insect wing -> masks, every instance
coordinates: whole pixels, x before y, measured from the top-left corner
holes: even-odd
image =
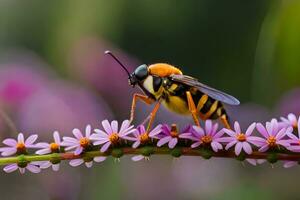
[[[173,74],[172,76],[171,74],[171,79],[176,82],[184,83],[184,84],[195,87],[200,91],[206,94],[212,98],[219,101],[223,102],[230,105],[238,105],[240,104],[239,100],[234,97],[216,89],[210,87],[202,83],[201,83],[196,79],[192,77],[184,75],[177,75]]]

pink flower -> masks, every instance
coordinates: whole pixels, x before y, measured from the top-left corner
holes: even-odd
[[[178,142],[179,137],[180,135],[177,129],[177,128],[176,124],[172,124],[172,126],[170,127],[167,125],[165,125],[161,126],[161,131],[158,131],[150,133],[149,136],[152,138],[159,138],[159,141],[157,142],[157,146],[160,147],[167,143],[169,148],[172,149],[175,147]]]
[[[46,142],[40,143],[38,143],[37,146],[41,148],[43,148],[37,151],[36,150],[36,154],[41,155],[52,153],[58,153],[60,152],[61,140],[59,133],[60,132],[55,131],[53,134],[54,142],[50,143],[44,143]],[[39,161],[38,164],[39,164],[41,169],[46,169],[52,166],[53,171],[58,171],[60,167],[60,163],[53,163],[50,161]]]
[[[93,144],[96,145],[103,145],[100,150],[101,152],[105,152],[112,144],[114,145],[118,144],[121,138],[123,138],[131,133],[135,131],[134,126],[130,126],[130,124],[129,120],[124,120],[121,126],[119,131],[118,128],[118,122],[114,120],[110,124],[108,120],[103,120],[102,123],[104,130],[105,131],[98,129],[93,130],[97,133],[92,134],[91,139],[94,140]]]
[[[87,168],[91,168],[93,164],[93,161],[98,162],[98,163],[101,162],[105,161],[107,157],[103,156],[97,156],[99,157],[94,157],[93,160],[88,161],[84,161],[86,160],[79,158],[81,159],[74,159],[69,162],[69,163],[71,166],[76,167],[84,163],[85,163],[85,164]]]
[[[292,113],[291,113],[289,114],[288,114],[287,118],[281,117],[280,119],[283,121],[279,122],[279,123],[281,127],[285,127],[285,128],[289,127],[296,128],[298,127],[298,121],[296,115]]]
[[[134,137],[126,136],[122,138],[127,140],[134,141],[132,148],[136,148],[140,146],[141,144],[145,144],[149,142],[151,138],[150,139],[150,135],[154,135],[152,136],[159,134],[161,131],[161,127],[163,126],[159,125],[157,126],[148,133],[147,133],[145,128],[144,125],[139,125],[132,134],[133,136]]]
[[[70,137],[63,137],[63,142],[61,142],[61,146],[65,146],[66,147],[65,150],[68,151],[74,149],[75,149],[74,154],[77,155],[81,154],[83,151],[90,147],[91,143],[90,141],[91,139],[91,126],[87,124],[85,132],[85,136],[83,136],[82,132],[78,129],[73,129],[73,134],[75,137],[76,138]]]
[[[238,155],[243,151],[248,154],[252,154],[253,151],[251,145],[252,144],[256,146],[260,146],[264,141],[265,140],[259,137],[254,136],[250,136],[255,128],[256,124],[257,123],[252,123],[247,129],[245,133],[242,132],[240,126],[238,122],[234,122],[234,131],[229,129],[222,129],[231,137],[224,137],[219,139],[220,142],[226,142],[227,144],[225,148],[227,150],[233,146],[235,145],[235,154]]]
[[[7,145],[9,147],[4,147],[0,148],[1,155],[4,156],[10,156],[16,154],[26,154],[27,152],[27,148],[37,148],[37,146],[33,143],[37,140],[38,136],[39,135],[30,135],[24,142],[24,137],[23,133],[19,133],[18,136],[17,140],[10,138],[3,140],[3,144]]]
[[[271,122],[267,122],[265,128],[261,123],[257,123],[256,127],[257,129],[264,138],[264,141],[260,144],[260,148],[259,150],[260,152],[264,152],[268,150],[270,148],[274,148],[279,146],[280,145],[287,148],[290,146],[289,141],[283,139],[286,135],[289,130],[290,129],[284,128],[279,128],[279,125],[277,120],[276,119],[272,119]]]
[[[205,127],[204,129],[200,127],[196,126],[193,126],[192,133],[185,133],[180,136],[182,138],[190,139],[196,142],[191,145],[192,148],[195,148],[203,144],[204,145],[210,145],[213,150],[213,151],[217,152],[219,150],[223,149],[223,148],[219,141],[220,137],[222,137],[224,133],[223,130],[218,131],[218,124],[213,124],[211,120],[206,120],[205,123]]]
[[[22,167],[15,163],[16,164],[10,164],[4,167],[3,169],[6,173],[10,173],[16,171],[18,168],[21,174],[24,174],[26,170],[26,169],[31,172],[33,173],[37,173],[41,172],[41,170],[37,164],[37,162],[33,162],[26,164],[26,166],[22,166]]]

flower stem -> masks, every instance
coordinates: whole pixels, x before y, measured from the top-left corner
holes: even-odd
[[[93,158],[99,156],[117,156],[121,157],[123,155],[159,155],[173,155],[175,149],[170,149],[166,147],[157,147],[148,146],[135,149],[130,147],[117,148],[122,153],[117,155],[114,152],[115,149],[110,150],[104,153],[103,153],[98,150],[86,152],[80,155],[75,155],[71,152],[63,153],[56,153],[44,155],[22,155],[11,157],[0,157],[0,165],[4,165],[21,162],[43,161],[59,160],[60,161],[65,160],[69,160],[81,158]],[[205,149],[194,149],[187,147],[177,147],[176,149],[179,154],[183,156],[201,156],[205,158],[215,157],[224,158],[234,158],[238,159],[240,157],[235,155],[234,151],[223,151],[215,152]],[[277,160],[300,161],[300,153],[284,152],[266,152],[264,153],[256,151],[249,155],[243,154],[243,160],[248,158],[253,159],[265,159],[270,161],[269,157],[271,155],[276,157],[276,162]]]

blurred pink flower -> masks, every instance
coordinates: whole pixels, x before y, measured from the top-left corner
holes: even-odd
[[[111,117],[111,113],[107,105],[101,98],[97,97],[87,90],[74,84],[72,86],[67,82],[58,81],[50,84],[49,87],[36,93],[28,99],[17,114],[20,129],[26,131],[36,131],[40,133],[43,139],[45,139],[46,133],[53,132],[53,130],[57,130],[65,135],[70,135],[70,134],[74,127],[84,128],[86,124],[96,125],[100,119]]]
[[[6,165],[3,170],[7,173],[10,173],[16,171],[18,168],[20,172],[22,174],[24,174],[26,170],[26,169],[31,172],[34,173],[40,173],[41,171],[41,170],[37,164],[36,166],[36,162],[32,162],[27,164],[26,165],[25,167],[21,167],[17,165],[19,164],[14,164]]]

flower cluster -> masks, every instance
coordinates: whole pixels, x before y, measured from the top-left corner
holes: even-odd
[[[272,163],[278,161],[277,154],[286,155],[297,155],[300,151],[300,117],[297,118],[294,114],[289,114],[287,118],[273,119],[265,124],[259,123],[251,123],[247,129],[242,130],[238,122],[234,122],[234,129],[219,128],[218,124],[214,123],[210,120],[206,120],[203,127],[195,126],[189,126],[180,132],[175,124],[170,125],[164,124],[158,125],[149,131],[142,125],[135,127],[127,120],[123,121],[120,125],[115,120],[111,122],[107,120],[102,121],[102,127],[94,129],[89,125],[86,126],[84,134],[79,128],[72,131],[73,137],[61,137],[57,130],[53,134],[53,141],[49,143],[43,142],[36,143],[39,135],[31,135],[25,139],[22,133],[18,134],[17,140],[12,138],[4,139],[3,144],[7,146],[0,148],[1,156],[6,157],[6,162],[11,164],[4,166],[4,171],[9,173],[18,170],[23,173],[27,170],[33,173],[38,173],[43,169],[51,167],[54,171],[58,171],[62,160],[70,160],[69,164],[74,167],[83,164],[90,168],[94,162],[102,162],[110,155],[118,158],[125,154],[136,154],[131,160],[138,161],[144,159],[148,159],[151,154],[168,153],[176,157],[189,153],[192,155],[195,150],[199,150],[200,154],[205,158],[210,158],[211,156],[228,157],[234,157],[240,160],[245,160],[254,165],[259,164],[267,160]],[[285,157],[280,160],[284,160],[284,167],[290,167],[298,164],[298,160],[293,159],[289,160]]]

